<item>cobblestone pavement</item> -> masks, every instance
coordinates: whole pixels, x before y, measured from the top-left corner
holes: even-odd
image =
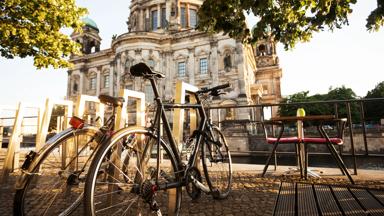
[[[255,178],[256,173],[240,172],[235,172],[233,182],[233,190],[227,199],[223,200],[215,200],[210,196],[204,195],[198,200],[192,202],[190,198],[184,192],[183,196],[182,209],[181,215],[211,216],[218,215],[228,215],[226,216],[235,215],[272,215],[274,204],[279,187],[279,181],[276,179]],[[5,216],[12,215],[12,211],[14,190],[13,188],[15,180],[15,176],[10,176],[8,183],[0,188],[0,215]],[[82,209],[80,209],[73,215],[82,215]]]
[[[199,200],[192,202],[190,198],[184,193],[183,198],[181,215],[187,215],[206,216],[216,215],[233,216],[238,215],[242,216],[253,215],[272,215],[274,206],[281,181],[296,182],[307,182],[325,184],[332,184],[343,185],[350,184],[345,177],[338,175],[329,175],[319,179],[315,179],[311,178],[306,181],[300,180],[297,175],[289,176],[282,176],[280,172],[269,172],[266,178],[261,178],[259,168],[247,170],[239,169],[233,173],[233,184],[232,191],[227,199],[223,200],[215,200],[210,196],[203,194]],[[0,185],[0,215],[5,216],[12,215],[15,176],[10,176],[9,180],[7,184]],[[359,174],[359,176],[353,176],[357,184],[356,187],[367,187],[380,189],[384,189],[384,178],[377,178],[377,174],[373,176],[369,175]],[[82,215],[82,208],[80,208],[72,215]]]

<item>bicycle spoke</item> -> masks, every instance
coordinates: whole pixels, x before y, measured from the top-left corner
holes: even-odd
[[[137,196],[136,198],[122,202],[116,204],[108,207],[106,208],[100,209],[95,212],[98,213],[114,208],[118,206],[119,206],[123,205],[127,203],[136,201],[138,198]]]

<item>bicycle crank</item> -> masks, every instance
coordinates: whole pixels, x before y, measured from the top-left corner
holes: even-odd
[[[202,178],[199,170],[195,167],[191,167],[191,168],[187,170],[186,187],[187,194],[193,199],[191,200],[195,200],[201,197],[201,190],[194,181],[201,182],[202,180]]]

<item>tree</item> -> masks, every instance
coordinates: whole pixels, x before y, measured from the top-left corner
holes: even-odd
[[[291,48],[299,41],[309,41],[313,33],[324,30],[325,26],[331,30],[339,28],[348,23],[348,16],[352,11],[351,7],[358,0],[265,0],[205,0],[199,11],[199,29],[210,33],[223,32],[232,37],[250,42],[255,42],[270,35],[274,37],[275,40],[283,43],[286,49]],[[377,8],[368,16],[366,26],[368,30],[373,31],[378,30],[384,23],[384,0],[377,0]],[[256,25],[251,31],[246,27],[244,10],[248,14],[252,13],[259,19]]]
[[[80,17],[87,13],[86,9],[75,6],[75,0],[5,0],[0,2],[0,53],[2,57],[9,58],[13,58],[17,56],[23,58],[29,56],[34,57],[34,65],[38,68],[47,67],[50,65],[55,68],[62,67],[68,67],[69,63],[66,58],[72,54],[80,54],[80,45],[71,40],[70,37],[60,32],[61,28],[71,28],[76,31],[80,31],[83,24]]]
[[[319,94],[308,96],[308,91],[299,92],[289,96],[283,98],[282,103],[286,103],[289,105],[281,106],[279,109],[279,114],[285,116],[296,116],[296,110],[300,107],[304,108],[307,115],[325,115],[335,113],[334,104],[336,103],[315,103],[321,101],[344,100],[352,100],[357,98],[356,94],[354,93],[352,89],[343,86],[334,89],[330,88],[327,94]],[[359,115],[358,104],[354,103],[351,103],[351,114],[353,122],[357,122],[359,119]],[[338,102],[338,108],[337,112],[339,117],[347,117],[347,111],[346,106],[344,102]],[[294,104],[296,103],[300,103],[305,102],[304,104]]]
[[[384,118],[384,100],[375,101],[377,100],[373,101],[369,101],[365,103],[365,116],[367,120],[372,120],[378,122],[382,118]],[[372,98],[384,98],[384,81],[382,82],[377,84],[374,89],[370,90],[367,94],[365,98],[367,99]]]
[[[330,88],[326,96],[326,100],[350,100],[357,99],[357,97],[353,90],[351,88],[347,88],[344,86],[340,87],[338,87],[334,89]],[[359,104],[355,102],[351,102],[353,103],[349,103],[351,112],[352,122],[359,122],[360,118]],[[348,117],[347,107],[347,103],[339,103],[338,106],[338,113],[339,117],[344,117],[344,118]]]

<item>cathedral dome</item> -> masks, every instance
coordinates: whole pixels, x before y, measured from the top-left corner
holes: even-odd
[[[84,17],[83,19],[82,17],[82,20],[86,26],[93,28],[97,30],[99,30],[95,21],[88,17]]]

